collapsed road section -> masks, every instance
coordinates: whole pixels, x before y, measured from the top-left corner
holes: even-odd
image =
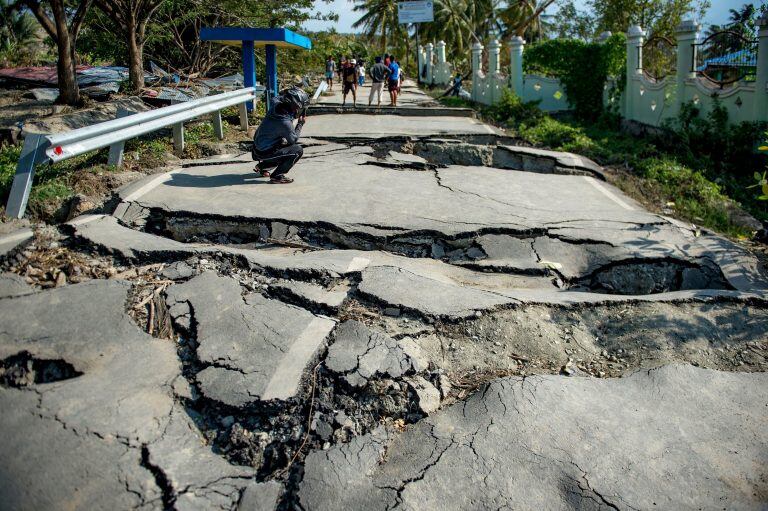
[[[768,413],[764,399],[768,366],[768,306],[764,270],[752,255],[729,240],[647,211],[602,180],[601,168],[577,156],[518,148],[478,121],[421,118],[412,136],[397,138],[373,121],[351,142],[315,133],[290,187],[263,186],[243,155],[185,166],[122,189],[111,211],[79,218],[57,229],[37,230],[33,239],[7,253],[0,264],[0,430],[3,434],[0,499],[12,509],[73,507],[157,509],[622,509],[703,508],[760,509],[768,499],[765,477]]]

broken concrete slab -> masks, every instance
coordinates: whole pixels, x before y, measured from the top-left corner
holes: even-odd
[[[418,373],[428,368],[417,344],[411,339],[396,340],[380,332],[374,331],[358,321],[347,321],[340,324],[334,332],[334,340],[325,359],[325,366],[332,371],[341,375],[342,379],[354,387],[363,387],[371,378],[379,377],[399,378],[406,374]]]
[[[131,444],[152,442],[160,436],[173,401],[166,388],[178,376],[180,365],[172,344],[154,339],[138,329],[124,310],[129,286],[120,281],[92,281],[4,300],[0,313],[0,324],[5,325],[0,335],[0,358],[4,359],[26,352],[35,360],[61,360],[81,375],[61,383],[54,383],[40,391],[40,413],[55,417],[70,429],[119,438]]]
[[[0,298],[5,298],[29,294],[35,292],[35,289],[28,284],[25,279],[13,273],[8,272],[0,274]]]
[[[162,237],[148,235],[142,232],[125,227],[119,223],[116,217],[105,215],[90,215],[76,219],[69,224],[76,238],[86,241],[108,252],[129,260],[134,260],[148,257],[157,258],[163,255],[181,257],[192,255],[198,252],[198,246],[186,244]]]
[[[140,451],[128,447],[113,437],[101,438],[97,435],[72,429],[52,416],[41,416],[38,407],[38,397],[35,392],[9,388],[0,388],[0,427],[4,440],[0,445],[0,455],[4,461],[0,466],[0,498],[5,508],[19,510],[62,509],[75,509],[85,505],[94,509],[149,509],[161,500],[162,492],[149,469],[142,466]]]
[[[735,374],[678,365],[638,372],[626,378],[608,380],[554,376],[503,379],[492,382],[465,402],[456,404],[424,420],[399,435],[371,434],[307,456],[299,497],[304,509],[457,509],[609,507],[614,509],[705,508],[753,509],[760,507],[766,486],[759,468],[767,464],[768,431],[762,426],[768,418],[761,391],[768,382],[767,374]]]
[[[31,240],[35,233],[29,228],[23,228],[0,236],[0,258],[6,257],[8,255]]]
[[[429,415],[438,410],[440,405],[441,395],[440,391],[428,381],[420,376],[417,375],[406,378],[406,381],[411,389],[415,393],[417,400],[417,405],[422,414]]]
[[[274,511],[277,507],[278,500],[283,491],[283,486],[276,481],[261,482],[253,482],[243,490],[242,496],[237,508],[238,511]]]
[[[523,146],[499,145],[493,156],[493,162],[492,166],[496,167],[522,170],[530,172],[555,173],[594,176],[605,180],[603,169],[592,160],[572,153],[553,151]]]
[[[359,293],[378,303],[397,306],[403,309],[417,312],[429,316],[456,319],[472,317],[479,310],[484,310],[517,303],[516,299],[488,291],[466,287],[423,276],[397,267],[382,266],[370,268],[364,271],[362,280],[358,288]]]
[[[333,320],[317,316],[303,309],[272,300],[255,293],[243,296],[243,289],[235,279],[219,276],[212,272],[206,272],[185,283],[171,286],[166,295],[173,315],[176,303],[189,303],[196,328],[197,358],[208,366],[196,375],[201,392],[208,397],[232,406],[243,406],[259,400],[290,399],[296,395],[307,367],[314,358],[335,324]]]
[[[232,465],[207,447],[199,431],[183,408],[177,404],[172,411],[168,426],[162,438],[146,447],[145,464],[162,473],[162,478],[168,485],[166,492],[174,502],[174,508],[180,510],[215,509],[229,510],[238,505],[243,489],[251,486],[256,470],[252,468]]]
[[[337,311],[349,295],[350,287],[348,283],[342,283],[334,285],[331,289],[327,289],[319,285],[311,283],[291,280],[280,280],[269,286],[270,290],[280,296],[288,296],[297,301],[306,303],[311,307],[317,307],[326,310]]]
[[[154,339],[139,329],[124,310],[130,287],[125,281],[94,281],[2,300],[0,311],[0,355],[5,373],[0,390],[0,432],[8,441],[0,445],[0,454],[6,462],[0,468],[0,501],[16,509],[82,507],[120,509],[127,508],[150,509],[175,505],[175,509],[233,509],[255,472],[249,468],[231,466],[205,446],[185,410],[175,403],[175,394],[183,391],[181,368],[173,342]]]

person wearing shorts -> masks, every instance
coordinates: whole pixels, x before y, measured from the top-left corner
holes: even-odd
[[[345,106],[347,95],[350,91],[353,96],[353,106],[356,106],[356,99],[357,77],[356,62],[354,58],[345,63],[345,65],[342,70],[343,92],[343,97],[342,106]]]
[[[336,64],[332,56],[328,56],[325,66],[325,76],[329,91],[332,91],[333,83],[333,77],[336,70]]]
[[[390,56],[390,60],[389,69],[390,73],[388,79],[388,86],[391,102],[391,106],[396,107],[397,105],[397,97],[399,92],[400,82],[400,67],[394,56]]]
[[[371,90],[369,96],[369,107],[372,103],[375,96],[377,99],[377,106],[381,106],[381,94],[385,83],[390,73],[388,67],[382,63],[382,58],[379,56],[375,56],[375,64],[370,68],[369,75],[372,80]]]

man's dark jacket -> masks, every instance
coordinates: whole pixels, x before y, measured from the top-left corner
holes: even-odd
[[[293,123],[294,115],[289,107],[282,98],[278,97],[273,100],[272,108],[261,123],[254,137],[254,148],[257,152],[266,153],[282,145],[282,139],[286,139],[287,145],[295,144],[299,139],[303,123],[298,123],[294,129]]]

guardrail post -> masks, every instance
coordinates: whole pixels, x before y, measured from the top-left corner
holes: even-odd
[[[30,133],[25,138],[24,143],[14,178],[8,201],[6,208],[6,214],[15,218],[22,218],[26,208],[34,177],[35,166],[47,159],[45,151],[49,144],[44,134]]]
[[[248,130],[248,112],[246,103],[239,104],[239,113],[241,129],[247,132]]]
[[[222,119],[220,110],[218,110],[212,113],[212,120],[214,132],[215,136],[221,141],[224,137],[224,131]]]
[[[108,165],[121,166],[123,162],[125,141],[121,141],[111,145],[109,149]],[[119,108],[116,114],[116,118],[124,118],[135,113],[123,108]]]
[[[174,148],[179,154],[183,153],[185,147],[184,134],[184,126],[182,122],[177,124],[173,125],[173,134]]]

